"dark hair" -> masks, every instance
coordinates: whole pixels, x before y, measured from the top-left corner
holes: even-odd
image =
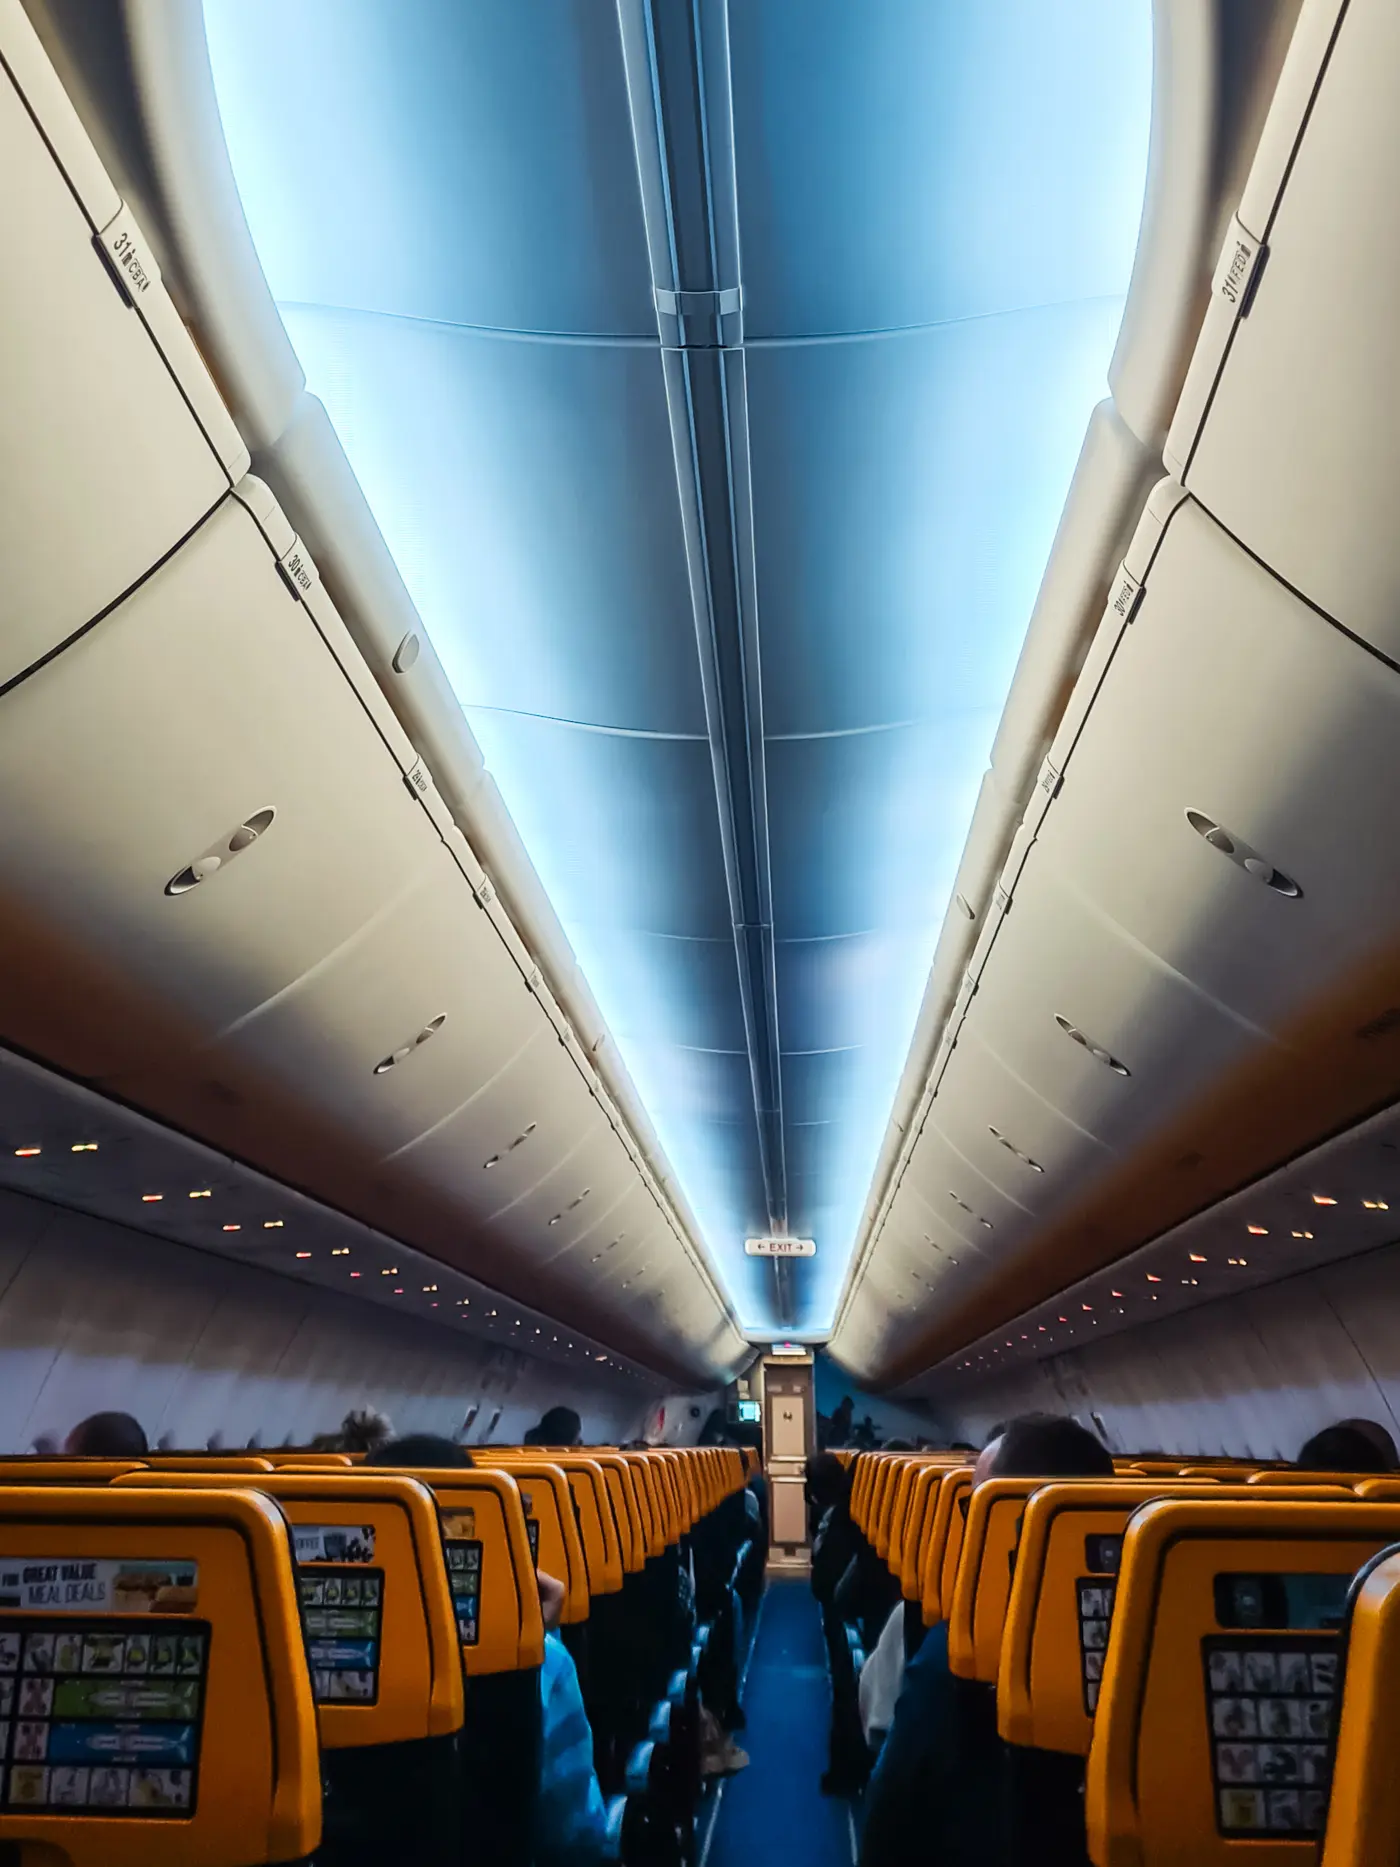
[[[824,1508],[847,1497],[849,1493],[850,1481],[843,1463],[830,1452],[820,1452],[807,1458],[805,1465],[806,1484],[812,1499]]]
[[[1055,1478],[1113,1476],[1112,1455],[1096,1436],[1068,1416],[1033,1414],[1011,1420],[1000,1435],[1000,1444],[994,1458],[992,1475],[999,1477]]]
[[[881,1449],[886,1451],[911,1452],[915,1449],[912,1442],[904,1437],[887,1438],[882,1443]]]
[[[473,1466],[472,1454],[455,1442],[435,1434],[417,1433],[384,1442],[369,1451],[364,1461],[365,1465],[417,1468],[464,1468]]]
[[[523,1444],[569,1447],[577,1445],[581,1438],[582,1425],[579,1413],[563,1405],[550,1408],[543,1416],[538,1424],[523,1435]]]
[[[89,1416],[72,1429],[65,1443],[65,1452],[75,1455],[120,1458],[143,1458],[150,1452],[146,1432],[132,1415],[118,1411],[103,1411]]]
[[[969,1442],[954,1440],[948,1449],[953,1452],[975,1452],[979,1449]]]
[[[1388,1463],[1381,1447],[1362,1427],[1361,1422],[1344,1422],[1327,1427],[1308,1440],[1301,1449],[1296,1462],[1297,1469],[1314,1472],[1356,1472],[1379,1473],[1394,1469],[1393,1461]]]

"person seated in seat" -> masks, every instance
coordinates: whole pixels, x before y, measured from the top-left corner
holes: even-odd
[[[522,1444],[564,1448],[576,1448],[582,1444],[582,1425],[580,1417],[573,1409],[561,1405],[549,1408],[535,1426],[527,1430],[523,1436]]]
[[[929,1631],[905,1670],[889,1731],[867,1789],[861,1867],[1046,1867],[1073,1858],[1076,1839],[1079,1859],[1084,1859],[1081,1798],[1076,1793],[1068,1809],[1057,1788],[1050,1820],[1039,1830],[1023,1820],[1024,1785],[1013,1784],[1006,1748],[997,1732],[995,1686],[954,1676],[948,1662],[948,1625],[946,1619]],[[983,1449],[974,1468],[973,1487],[992,1477],[1112,1477],[1112,1456],[1096,1437],[1067,1416],[1031,1415],[1012,1420]]]
[[[428,1469],[451,1469],[474,1468],[474,1462],[469,1451],[458,1443],[436,1434],[415,1433],[383,1441],[368,1452],[364,1463],[369,1466]]]
[[[147,1456],[149,1449],[147,1435],[137,1420],[128,1413],[117,1411],[102,1411],[89,1416],[72,1429],[64,1443],[64,1452],[69,1455],[94,1457],[139,1459]]]
[[[536,1571],[546,1635],[540,1678],[542,1725],[540,1778],[536,1811],[534,1867],[596,1867],[607,1858],[606,1812],[594,1767],[594,1743],[573,1660],[558,1633],[566,1592],[564,1583],[543,1571]],[[437,1435],[419,1433],[384,1442],[367,1453],[366,1465],[430,1469],[461,1469],[475,1466],[469,1451],[457,1443]]]
[[[1318,1473],[1333,1472],[1393,1473],[1400,1464],[1392,1437],[1380,1424],[1364,1419],[1348,1419],[1321,1430],[1303,1445],[1295,1462],[1297,1469]]]

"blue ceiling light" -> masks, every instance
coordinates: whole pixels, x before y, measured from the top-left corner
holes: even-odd
[[[205,0],[220,106],[251,229],[312,389],[322,397],[746,1322],[759,1334],[825,1328],[833,1314],[981,775],[1091,406],[1102,396],[1135,246],[1146,162],[1151,53],[1148,0],[883,0],[877,9],[824,0],[668,9],[574,0]],[[783,1266],[743,1256],[743,1239],[782,1226],[819,1241],[817,1258]],[[297,71],[295,109],[268,72]]]

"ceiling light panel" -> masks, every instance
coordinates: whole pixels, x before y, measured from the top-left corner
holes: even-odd
[[[1147,10],[1084,0],[1065,11],[1018,6],[1014,30],[989,31],[976,9],[884,9],[857,22],[842,9],[731,8],[729,58],[685,94],[716,98],[707,143],[733,123],[714,172],[735,174],[742,217],[763,199],[765,238],[744,242],[745,382],[728,410],[743,447],[698,432],[726,475],[748,468],[715,509],[751,512],[756,559],[741,581],[762,669],[747,756],[762,758],[782,1111],[786,1222],[820,1249],[791,1275],[800,1324],[830,1321],[999,710],[1091,407],[1101,397],[1134,250],[1145,165],[1151,54]],[[676,1171],[744,1312],[772,1317],[772,1267],[742,1256],[742,1239],[769,1229],[732,926],[764,921],[729,900],[709,737],[653,288],[646,239],[620,43],[557,11],[544,32],[516,8],[431,5],[415,27],[385,0],[307,0],[292,13],[260,0],[212,0],[205,10],[221,109],[248,220],[309,380],[330,414]],[[306,80],[294,121],[270,106],[264,58],[270,34]],[[372,261],[357,233],[364,201],[382,202],[392,230]],[[987,245],[987,225],[1017,226],[1017,239]],[[832,274],[831,251],[862,255]]]

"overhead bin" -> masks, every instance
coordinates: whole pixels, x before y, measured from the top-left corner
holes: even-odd
[[[0,403],[4,409],[0,554],[5,576],[0,611],[0,684],[10,682],[109,607],[165,557],[210,511],[249,464],[245,448],[167,294],[141,231],[103,171],[18,2],[0,3],[0,171],[5,177],[5,223],[10,279],[0,312]]]
[[[1400,321],[1400,235],[1393,207],[1400,170],[1400,119],[1394,104],[1400,77],[1400,8],[1374,0],[1305,0],[1278,89],[1216,271],[1212,301],[1169,436],[1166,461],[1193,494],[1254,554],[1329,616],[1392,659],[1400,659],[1400,546],[1394,522],[1395,487],[1400,477],[1400,386],[1395,337]]]
[[[290,589],[249,512],[231,497],[172,557],[95,628],[0,699],[0,786],[25,804],[0,822],[1,953],[35,927],[74,950],[119,992],[144,993],[205,1042],[272,999],[413,889],[443,853],[438,835],[398,775],[353,689]],[[66,1027],[66,1047],[56,1050],[26,965],[11,964],[3,1012],[6,1035],[82,1076],[107,1076],[151,1062],[157,1034],[131,1019],[106,1018],[96,993]]]
[[[1061,889],[1170,970],[1155,995],[1163,1005],[1184,989],[1201,995],[1237,1019],[1286,1043],[1290,1026],[1312,1002],[1400,934],[1400,875],[1394,862],[1394,798],[1400,790],[1400,675],[1327,624],[1188,499],[1172,511],[1128,625],[1065,768],[1063,783],[1041,826],[1033,866],[1045,866]],[[1145,1031],[1095,1024],[1067,1000],[1063,1008],[1126,1058],[1140,1081]],[[1002,939],[1021,921],[1041,923],[1022,886]],[[1086,1056],[1081,1069],[1104,1095],[1118,1093],[1105,1071],[1093,1076]]]
[[[965,1025],[942,1078],[929,1123],[990,1182],[1023,1209],[1040,1216],[1062,1201],[1067,1187],[1107,1165],[1110,1156],[1105,1144],[1028,1086],[979,1040],[974,1026]]]

